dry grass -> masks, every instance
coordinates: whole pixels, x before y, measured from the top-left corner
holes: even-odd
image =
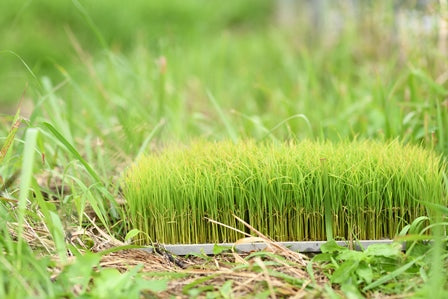
[[[168,287],[164,292],[143,294],[144,299],[148,295],[158,298],[165,298],[170,295],[179,298],[190,298],[188,290],[194,288],[207,288],[207,292],[219,292],[224,283],[232,281],[230,293],[233,298],[252,297],[256,294],[266,291],[271,298],[293,297],[298,298],[315,298],[320,297],[323,286],[328,280],[317,267],[313,265],[313,277],[306,271],[309,261],[308,257],[278,245],[262,234],[251,228],[267,246],[265,251],[240,254],[236,252],[226,252],[213,256],[175,256],[163,250],[158,247],[155,253],[137,249],[115,251],[102,256],[99,266],[101,269],[114,268],[123,273],[137,266],[141,265],[140,273],[147,279],[169,279]],[[99,253],[126,244],[110,236],[95,224],[95,220],[85,215],[90,220],[92,225],[89,229],[78,229],[73,228],[66,231],[66,241],[76,247],[82,253],[90,251]],[[75,258],[71,253],[65,262],[60,261],[58,256],[54,254],[56,248],[49,231],[43,222],[39,225],[25,222],[23,237],[36,252],[40,252],[40,256],[51,256],[56,263],[55,267],[49,270],[54,281],[61,274],[64,267],[74,262]],[[11,235],[15,237],[17,227],[11,223],[10,228]],[[240,243],[249,240],[241,239]]]
[[[140,250],[126,250],[105,255],[101,262],[101,267],[113,267],[121,271],[125,271],[140,264],[144,265],[142,271],[148,273],[148,278],[153,278],[156,273],[166,273],[166,277],[170,277],[173,273],[184,274],[179,278],[171,279],[165,292],[158,294],[161,299],[167,296],[174,296],[178,298],[189,298],[188,294],[181,293],[186,287],[202,278],[211,277],[200,283],[195,287],[208,286],[213,286],[217,292],[226,281],[233,281],[232,292],[236,298],[253,295],[265,289],[267,284],[274,292],[271,297],[286,297],[294,296],[294,298],[313,297],[319,297],[318,288],[306,288],[313,282],[303,266],[292,263],[279,263],[279,260],[256,257],[246,254],[242,255],[228,254],[222,254],[211,257],[206,261],[198,257],[174,257],[177,261],[173,263],[173,257],[168,254],[150,253]],[[282,278],[268,274],[274,271],[288,276],[306,282],[300,287],[289,283]],[[316,268],[316,275],[315,279],[318,286],[324,285],[327,281],[326,277],[320,273]],[[275,266],[270,265],[270,262],[277,262]],[[253,268],[263,268],[261,272]],[[246,265],[241,269],[237,268],[242,265]],[[278,258],[283,257],[278,254]],[[181,267],[180,262],[185,268]]]
[[[155,245],[155,253],[149,253],[143,250],[126,250],[112,253],[104,256],[101,262],[102,267],[114,267],[121,271],[126,271],[140,264],[143,265],[142,270],[148,277],[161,276],[171,277],[174,272],[181,276],[170,280],[167,290],[159,294],[160,298],[171,296],[178,298],[190,298],[188,290],[193,284],[195,288],[208,287],[208,291],[214,291],[219,292],[220,288],[228,281],[232,281],[232,287],[229,293],[236,298],[252,296],[267,289],[271,298],[283,297],[304,298],[320,297],[320,290],[324,284],[328,282],[326,277],[315,265],[311,265],[313,278],[307,270],[309,260],[307,256],[290,250],[276,243],[236,216],[234,217],[258,236],[258,241],[263,241],[267,246],[264,252],[256,252],[241,254],[234,251],[213,256],[198,256],[182,257],[174,256]],[[254,237],[242,239],[236,243],[252,242]]]

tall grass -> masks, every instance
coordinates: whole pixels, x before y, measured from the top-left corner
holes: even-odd
[[[265,234],[282,241],[301,240],[325,240],[327,236],[338,238],[378,239],[394,237],[402,227],[422,215],[428,215],[428,210],[420,201],[441,203],[443,196],[443,174],[446,168],[438,155],[416,146],[405,146],[397,142],[342,142],[338,143],[305,141],[276,144],[248,142],[219,142],[215,143],[197,142],[184,149],[169,147],[160,152],[143,157],[127,172],[123,188],[128,207],[128,218],[130,227],[137,228],[148,234],[139,241],[143,244],[153,241],[168,243],[190,243],[235,241],[242,235],[207,222],[207,217],[243,230],[243,225],[235,223],[233,214],[237,215]]]

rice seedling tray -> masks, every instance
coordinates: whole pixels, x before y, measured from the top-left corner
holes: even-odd
[[[429,204],[446,204],[443,182],[446,164],[437,153],[415,146],[402,144],[397,141],[386,142],[368,141],[338,142],[339,143],[305,141],[298,142],[272,143],[257,143],[252,141],[230,142],[194,142],[186,146],[168,146],[162,150],[140,158],[126,173],[123,186],[123,193],[128,205],[128,230],[136,229],[142,233],[136,241],[139,245],[160,244],[183,244],[187,247],[167,247],[173,249],[184,248],[188,251],[197,248],[207,249],[211,246],[188,244],[233,244],[251,232],[242,221],[259,231],[263,235],[288,245],[296,244],[298,251],[319,250],[319,240],[382,240],[393,239],[403,228],[419,217],[431,215]],[[310,243],[288,243],[292,240],[306,240]]]

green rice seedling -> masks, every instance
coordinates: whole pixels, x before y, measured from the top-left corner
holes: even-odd
[[[168,243],[231,242],[243,237],[240,233],[209,223],[207,217],[244,231],[245,227],[235,221],[235,214],[263,233],[279,241],[322,240],[329,238],[340,238],[377,239],[393,237],[405,226],[421,215],[428,215],[429,211],[421,202],[441,203],[443,199],[443,173],[446,167],[438,155],[421,147],[402,144],[396,141],[385,143],[370,141],[341,142],[337,143],[304,141],[300,142],[270,143],[238,142],[223,141],[214,143],[195,142],[186,147],[169,146],[162,151],[141,157],[126,173],[123,188],[128,206],[128,225],[148,234],[139,241],[143,244],[153,241]]]

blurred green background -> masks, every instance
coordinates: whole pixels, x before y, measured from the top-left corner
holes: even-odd
[[[180,0],[168,1],[150,1],[136,0],[125,4],[119,0],[79,1],[54,1],[50,0],[34,1],[25,1],[5,0],[0,2],[0,34],[2,38],[0,48],[3,52],[0,57],[0,75],[1,89],[0,102],[17,102],[26,81],[32,81],[29,73],[17,56],[4,51],[13,51],[27,64],[37,77],[46,76],[61,80],[58,68],[70,69],[79,62],[67,32],[72,32],[87,53],[95,53],[106,50],[116,53],[127,53],[137,46],[144,46],[156,56],[167,48],[194,43],[201,43],[219,32],[230,29],[243,30],[264,27],[269,22],[273,5],[272,1],[267,0],[231,1]]]
[[[117,0],[109,1],[21,1],[3,0],[0,5],[0,29],[2,38],[0,60],[0,99],[2,110],[10,114],[14,111],[27,84],[27,106],[40,108],[28,111],[31,121],[51,120],[58,115],[60,124],[68,135],[85,136],[93,134],[102,138],[125,138],[124,152],[132,155],[161,120],[165,125],[161,139],[186,140],[193,137],[220,139],[234,136],[259,139],[322,138],[326,139],[359,138],[400,139],[424,144],[447,152],[447,105],[446,33],[441,25],[446,18],[437,1],[297,1],[283,0],[207,1],[203,0],[137,1],[127,4]],[[53,101],[46,100],[50,95],[58,98]]]

